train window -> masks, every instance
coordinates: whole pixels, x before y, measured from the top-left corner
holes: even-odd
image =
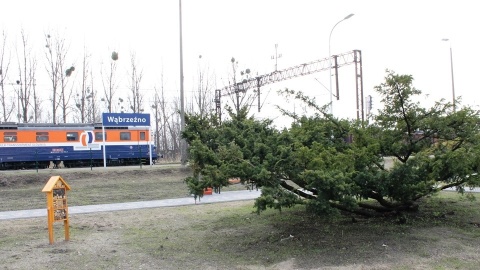
[[[131,140],[131,136],[130,132],[120,132],[120,140]]]
[[[66,136],[67,141],[78,141],[78,132],[67,132]]]
[[[145,140],[145,132],[140,132],[140,140]]]
[[[16,142],[17,140],[17,133],[15,132],[4,132],[4,142]]]
[[[102,132],[95,132],[95,140],[98,141],[103,141],[102,134]],[[107,139],[107,135],[105,132],[105,142]]]
[[[48,141],[49,139],[49,133],[47,132],[36,132],[36,141]]]

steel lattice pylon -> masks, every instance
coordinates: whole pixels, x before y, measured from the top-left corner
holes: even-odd
[[[302,76],[308,75],[330,69],[330,61],[333,61],[332,69],[334,69],[336,89],[336,93],[337,101],[339,98],[339,92],[338,69],[343,66],[355,63],[356,94],[357,98],[356,104],[357,108],[357,119],[364,121],[363,83],[362,62],[361,50],[354,50],[349,52],[310,62],[298,65],[285,69],[258,76],[215,90],[215,97],[216,113],[220,120],[221,118],[221,97],[234,94],[245,93],[248,89],[257,88],[258,104],[259,104],[258,109],[260,112],[260,87],[266,85]]]

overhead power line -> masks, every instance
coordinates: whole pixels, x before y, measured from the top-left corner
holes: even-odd
[[[356,92],[357,99],[356,103],[357,119],[364,121],[363,77],[362,68],[362,58],[360,50],[354,50],[349,52],[331,56],[326,58],[298,65],[281,70],[276,70],[270,73],[250,78],[234,84],[226,86],[215,91],[215,96],[216,112],[219,118],[221,117],[221,97],[235,94],[246,93],[246,91],[253,88],[257,88],[256,94],[258,99],[258,110],[260,113],[260,87],[270,84],[327,70],[330,70],[330,60],[333,64],[332,68],[335,72],[336,92],[337,101],[340,99],[339,91],[338,70],[341,67],[351,64],[355,64],[355,70]]]

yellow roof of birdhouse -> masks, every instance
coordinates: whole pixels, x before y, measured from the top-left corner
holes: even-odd
[[[70,190],[71,189],[70,187],[61,176],[52,176],[48,181],[44,187],[42,191],[43,192],[52,192],[52,191],[55,187],[59,181],[65,186],[66,190]]]

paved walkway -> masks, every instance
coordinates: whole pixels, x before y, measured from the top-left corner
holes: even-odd
[[[143,201],[122,203],[108,204],[77,206],[69,206],[69,213],[70,215],[100,212],[106,212],[137,209],[146,208],[167,207],[189,205],[195,205],[195,200],[191,197],[186,197],[184,198],[171,199],[148,201]],[[252,200],[260,196],[261,191],[250,191],[246,190],[244,191],[235,191],[223,192],[219,194],[205,195],[199,202],[197,199],[197,204],[207,204],[221,202],[248,200]],[[47,213],[46,207],[41,209],[21,210],[0,212],[0,220],[20,219],[42,217],[46,217]],[[465,192],[480,192],[480,188],[476,188],[472,190],[466,188]],[[446,190],[447,191],[455,191],[454,187]]]
[[[93,205],[79,206],[70,206],[68,209],[70,215],[90,213],[99,212],[128,210],[145,208],[166,207],[189,205],[194,205],[195,201],[193,197],[185,197],[187,198],[170,199],[150,201],[145,201],[121,203]],[[260,196],[261,191],[250,191],[247,190],[243,191],[235,191],[223,192],[219,194],[204,195],[199,202],[197,199],[197,204],[205,204],[221,202],[248,200],[252,200]],[[0,220],[18,219],[42,217],[47,217],[47,212],[46,207],[42,209],[25,210],[0,212]]]

